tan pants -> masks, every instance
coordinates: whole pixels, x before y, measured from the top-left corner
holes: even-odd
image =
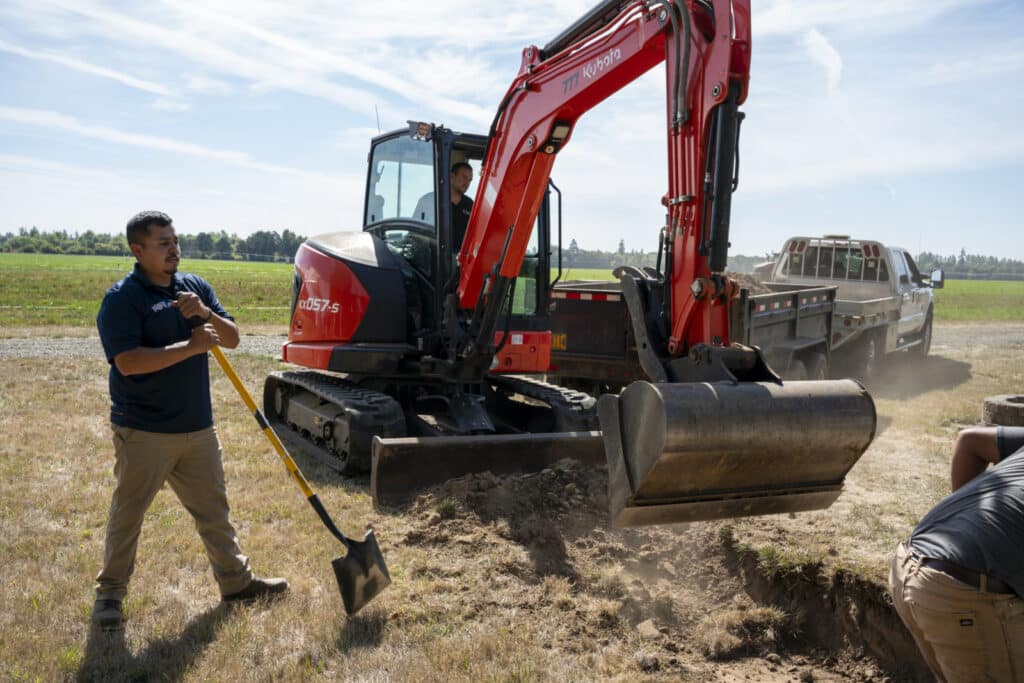
[[[1024,681],[1024,601],[1012,594],[996,594],[978,590],[930,567],[922,567],[918,559],[910,559],[906,544],[900,543],[891,566],[889,582],[896,611],[910,632],[930,668],[939,681],[972,683],[990,681]]]
[[[195,432],[178,434],[160,434],[113,425],[112,429],[116,460],[114,470],[116,485],[111,504],[107,528],[103,568],[97,576],[96,593],[98,599],[123,599],[134,565],[140,531],[145,513],[166,481],[192,516],[203,543],[222,595],[234,593],[244,588],[253,576],[247,557],[242,554],[234,528],[230,523],[220,445],[214,427]]]

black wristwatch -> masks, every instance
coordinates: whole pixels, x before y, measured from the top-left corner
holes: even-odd
[[[204,324],[208,323],[211,319],[213,315],[213,313],[212,309],[211,309],[207,317],[207,318],[201,320]]]

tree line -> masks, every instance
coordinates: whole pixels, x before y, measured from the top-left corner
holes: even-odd
[[[285,229],[279,233],[273,230],[261,230],[243,238],[225,231],[178,235],[182,253],[189,258],[235,260],[290,261],[306,237]],[[0,252],[129,256],[130,252],[124,235],[93,232],[43,231],[33,227],[0,235]],[[947,278],[982,279],[1024,279],[1024,261],[968,253],[963,248],[958,255],[943,255],[924,251],[915,257],[918,269],[925,274],[939,268],[944,269]],[[657,252],[626,249],[624,238],[614,251],[582,249],[574,238],[567,249],[562,249],[562,264],[564,268],[614,268],[620,266],[657,267]],[[750,256],[734,254],[729,256],[728,267],[732,272],[752,273],[755,265],[773,259],[774,255]],[[558,250],[554,247],[551,264],[557,265]]]
[[[1024,280],[1024,261],[1007,258],[970,254],[966,253],[966,249],[961,249],[959,255],[951,255],[945,256],[928,252],[923,252],[914,258],[921,273],[927,274],[938,268],[944,269],[946,278],[963,279]]]
[[[232,260],[291,261],[305,237],[286,229],[279,233],[273,230],[261,230],[243,238],[223,231],[192,234],[178,234],[179,244],[183,255],[189,258]],[[127,256],[131,254],[124,234],[99,233],[92,231],[70,233],[66,230],[54,231],[40,231],[37,227],[19,229],[17,233],[0,234],[0,252],[87,255]]]

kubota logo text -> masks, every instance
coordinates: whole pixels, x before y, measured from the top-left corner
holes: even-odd
[[[583,67],[583,76],[588,79],[592,79],[621,59],[621,51],[617,48],[613,48],[606,54],[596,59]]]
[[[598,76],[605,70],[611,67],[617,62],[621,60],[621,50],[618,48],[612,48],[605,54],[595,59],[575,72],[563,81],[563,94],[567,94],[579,87],[581,71],[585,79],[590,80]]]

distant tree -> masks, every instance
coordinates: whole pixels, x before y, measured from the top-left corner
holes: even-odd
[[[625,253],[625,246],[624,239],[620,239],[618,247],[618,254],[620,255],[624,255]]]
[[[228,235],[222,231],[220,236],[215,243],[214,252],[216,258],[220,259],[229,260],[233,258],[233,245],[232,241]]]
[[[196,235],[195,242],[195,249],[199,252],[199,256],[204,257],[209,257],[214,250],[214,239],[212,234],[203,232]]]

